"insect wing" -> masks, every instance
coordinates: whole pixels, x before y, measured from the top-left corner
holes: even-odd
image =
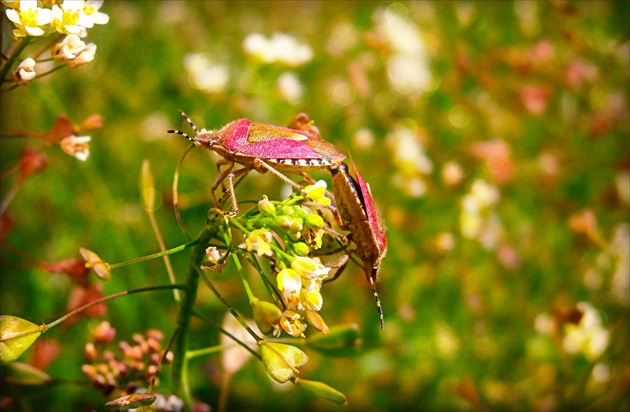
[[[345,159],[345,155],[337,150],[335,146],[324,140],[305,131],[256,123],[252,123],[247,132],[247,143],[238,148],[238,154],[265,159],[282,159],[305,160],[304,162],[291,163],[302,166],[310,166],[333,165],[338,164]],[[322,160],[323,162],[311,162],[307,160]]]
[[[384,255],[387,247],[387,240],[384,227],[373,199],[367,184],[363,179],[358,171],[356,171],[356,179],[362,194],[364,207],[373,233],[376,238],[381,254]]]

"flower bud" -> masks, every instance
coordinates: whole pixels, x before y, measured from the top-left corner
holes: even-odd
[[[258,300],[254,305],[253,309],[254,315],[254,319],[259,329],[263,334],[268,335],[272,333],[282,317],[282,312],[275,304],[266,301]]]
[[[294,222],[294,219],[288,216],[284,215],[279,215],[281,216],[277,216],[274,220],[274,224],[279,228],[286,231],[291,229],[292,226]]]
[[[283,215],[290,216],[294,215],[295,212],[294,208],[293,208],[289,206],[283,206],[281,210],[281,214]]]
[[[290,230],[295,232],[299,232],[303,229],[303,225],[304,221],[303,219],[299,217],[295,217],[293,220],[293,224],[291,225]]]
[[[293,243],[293,252],[298,256],[307,256],[310,251],[308,246],[306,243],[302,242],[295,242],[297,243]]]
[[[273,203],[272,202],[268,200],[267,196],[263,196],[263,199],[258,202],[258,208],[262,215],[265,216],[274,216],[276,213],[275,207]]]

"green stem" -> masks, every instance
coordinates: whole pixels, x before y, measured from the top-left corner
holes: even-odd
[[[31,39],[30,37],[24,37],[17,45],[3,66],[0,72],[0,80],[4,81],[6,78],[8,73],[13,65],[14,62],[19,56],[29,43]]]
[[[252,305],[258,300],[254,295],[244,274],[239,260],[235,253],[232,256],[238,271],[239,275],[240,276],[250,303]]]
[[[190,255],[186,278],[177,321],[176,331],[177,337],[174,343],[173,350],[174,357],[172,367],[172,377],[174,393],[184,401],[184,410],[193,410],[193,402],[188,379],[188,362],[186,357],[186,353],[188,345],[188,331],[190,324],[190,320],[197,294],[199,279],[199,267],[205,256],[205,249],[210,240],[216,237],[218,229],[207,225],[201,232],[196,239],[186,245],[193,245]]]
[[[118,263],[112,264],[110,265],[110,269],[113,269],[131,264],[142,261],[156,258],[176,253],[184,250],[192,246],[197,245],[200,241],[199,237],[189,242],[171,249],[145,256]]]
[[[236,343],[231,345],[218,345],[210,347],[195,350],[191,350],[186,352],[186,356],[187,360],[193,359],[194,358],[213,354],[218,353],[222,351],[231,347],[236,347]]]
[[[183,285],[158,285],[156,286],[152,286],[129,290],[123,291],[94,301],[72,311],[58,319],[48,324],[41,326],[40,329],[42,333],[71,317],[91,307],[104,302],[123,296],[142,292],[159,290],[182,289]]]

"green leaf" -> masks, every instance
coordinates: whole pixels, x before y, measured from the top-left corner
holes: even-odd
[[[111,401],[104,405],[109,409],[115,409],[122,410],[135,409],[141,407],[150,405],[154,403],[157,398],[155,395],[148,393],[137,393],[130,395],[121,397]]]
[[[302,351],[296,347],[284,344],[265,342],[261,347],[261,353],[263,362],[268,372],[273,379],[280,383],[284,383],[299,373],[298,368],[307,363],[308,359],[307,355]]]
[[[296,379],[295,383],[303,387],[313,393],[317,396],[324,399],[328,400],[340,405],[345,405],[347,402],[346,396],[342,393],[333,388],[326,384],[321,382],[300,379]]]
[[[12,362],[21,356],[33,343],[41,334],[41,330],[39,326],[23,319],[13,316],[2,315],[0,318],[0,361],[5,362]]]
[[[2,366],[2,375],[4,376],[3,380],[8,384],[22,386],[38,386],[47,384],[52,382],[52,378],[47,374],[41,370],[30,365],[20,362],[12,362]]]
[[[354,325],[344,325],[331,328],[328,334],[323,334],[311,335],[307,340],[307,346],[312,349],[329,356],[338,357],[347,357],[357,355],[362,343],[358,328]]]

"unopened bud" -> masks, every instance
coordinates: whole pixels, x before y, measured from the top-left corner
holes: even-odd
[[[268,335],[274,331],[275,327],[279,323],[282,316],[282,312],[275,304],[266,301],[258,300],[254,305],[253,312],[254,310],[254,318],[258,327],[263,334]]]
[[[293,249],[294,253],[298,256],[307,256],[310,252],[309,248],[307,244],[303,242],[295,242],[297,243],[293,243]]]
[[[263,199],[258,202],[258,208],[263,216],[274,216],[276,213],[275,207],[273,203],[272,202],[268,200],[267,196],[263,196]]]
[[[282,230],[286,230],[284,231],[290,230],[294,222],[294,219],[288,216],[284,215],[279,215],[281,216],[277,216],[274,220],[275,225]]]

